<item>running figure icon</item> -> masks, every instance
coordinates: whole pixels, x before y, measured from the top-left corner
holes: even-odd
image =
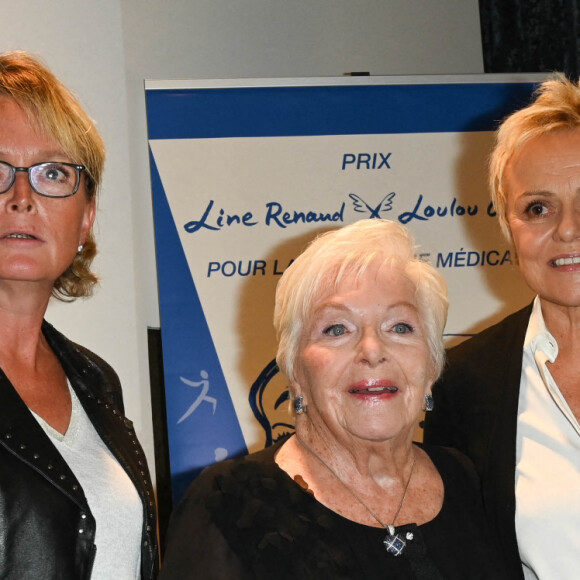
[[[185,384],[192,387],[201,387],[201,391],[193,403],[177,422],[179,424],[189,417],[199,406],[204,401],[212,404],[213,408],[213,414],[215,414],[217,403],[216,399],[207,395],[209,388],[209,376],[206,370],[201,370],[200,373],[201,381],[192,381],[180,376],[180,380]]]

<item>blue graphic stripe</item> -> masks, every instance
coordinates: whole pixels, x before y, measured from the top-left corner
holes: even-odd
[[[247,453],[247,448],[204,313],[170,209],[152,153],[150,155],[156,239],[156,251],[158,275],[164,372],[166,395],[170,464],[174,502],[179,499],[189,484],[202,468],[225,456],[230,457]]]
[[[474,83],[467,84],[392,85],[253,87],[147,90],[146,95],[149,139],[174,139],[361,134],[417,133],[480,131],[493,131],[501,119],[514,110],[529,102],[534,83]]]

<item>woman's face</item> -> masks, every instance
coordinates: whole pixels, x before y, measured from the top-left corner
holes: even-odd
[[[415,288],[400,267],[394,266],[371,267],[356,281],[345,280],[334,293],[315,303],[306,327],[296,363],[294,388],[308,406],[307,417],[314,428],[346,444],[352,443],[353,439],[378,442],[399,438],[403,441],[410,441],[422,411],[425,394],[429,392],[434,376],[434,370],[422,323],[415,300]]]
[[[541,136],[525,144],[507,164],[504,175],[504,185],[507,195],[507,218],[519,260],[519,267],[528,285],[545,301],[567,307],[580,306],[580,127]]]
[[[84,243],[95,216],[95,203],[87,200],[83,177],[77,194],[66,198],[49,198],[36,194],[31,187],[26,173],[18,172],[13,186],[5,193],[0,195],[0,280],[29,281],[45,283],[51,290],[55,281],[72,263],[79,245]],[[3,96],[0,100],[0,159],[17,167],[28,167],[33,164],[48,161],[76,162],[66,156],[54,139],[38,134],[29,122],[26,114],[11,98]]]

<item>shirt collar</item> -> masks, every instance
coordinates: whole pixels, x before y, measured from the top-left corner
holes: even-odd
[[[532,311],[529,321],[524,343],[524,350],[528,350],[533,355],[540,351],[544,353],[549,361],[552,363],[556,360],[558,353],[558,345],[556,340],[551,333],[547,330],[542,313],[540,296],[536,296],[534,300]]]

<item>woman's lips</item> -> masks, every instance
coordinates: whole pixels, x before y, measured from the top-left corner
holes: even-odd
[[[37,239],[36,237],[30,234],[22,233],[11,233],[9,234],[4,236],[4,239]]]
[[[372,395],[391,394],[398,392],[398,387],[389,381],[375,381],[371,382],[358,383],[349,389],[349,393],[354,394]]]
[[[560,267],[580,265],[580,256],[569,256],[565,257],[561,257],[553,259],[550,263],[553,267]]]

